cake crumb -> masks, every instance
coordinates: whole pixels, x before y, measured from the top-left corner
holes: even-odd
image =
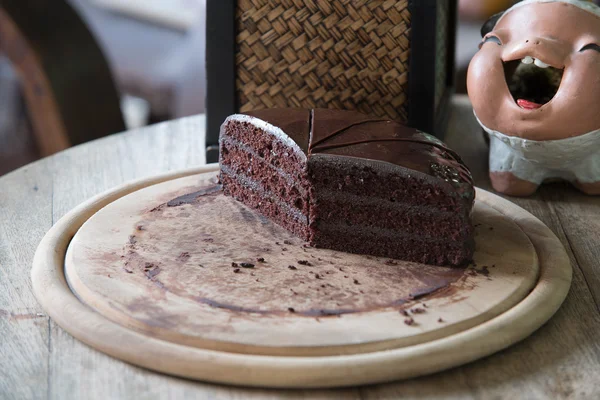
[[[388,260],[384,263],[387,265],[393,266],[398,265],[398,263],[392,260]]]
[[[253,263],[244,262],[240,263],[240,265],[242,268],[253,268],[256,266]]]
[[[297,262],[298,264],[308,266],[312,266],[312,265],[309,261],[305,260],[298,260]]]
[[[405,316],[408,317],[411,315],[405,310],[401,310],[400,313]]]
[[[146,270],[146,275],[148,279],[152,279],[161,272],[161,269],[157,266],[156,266],[149,270]]]
[[[478,274],[484,275],[484,276],[488,277],[490,273],[488,266],[482,266],[481,269],[479,269],[475,268],[469,271],[469,275],[474,276]]]
[[[288,240],[284,240],[284,241],[283,243],[287,245],[290,245],[294,244],[292,242]]]
[[[421,305],[425,308],[429,308],[428,307],[426,303],[424,303]]]
[[[289,312],[294,313],[295,313],[295,309],[291,307],[289,307],[288,310]]]
[[[137,225],[136,228],[136,230],[141,231],[143,231],[145,229],[143,225],[139,224],[141,225]]]
[[[421,314],[426,312],[426,310],[422,308],[418,307],[416,307],[410,310],[413,314]]]
[[[133,272],[133,271],[127,268],[123,267],[123,270],[127,273],[132,274]]]
[[[315,274],[315,278],[318,279],[322,279],[321,275],[317,274]]]
[[[152,264],[154,263],[146,262],[144,266],[144,270],[146,271],[151,269],[156,268],[156,265]]]
[[[236,268],[232,271],[235,273],[240,273],[240,268]]]
[[[348,278],[348,275],[344,275],[344,278]]]
[[[441,318],[442,317],[438,318],[438,323],[442,323],[445,321]]]
[[[290,265],[287,267],[291,270],[297,270],[297,267],[293,266],[294,265]]]
[[[411,326],[415,324],[415,320],[412,318],[408,318],[404,320],[404,323],[409,326]]]
[[[260,257],[256,259],[257,262],[264,263],[265,261],[266,260],[262,257]]]
[[[232,262],[231,265],[231,267],[236,268],[240,266],[236,263],[236,262]]]
[[[133,244],[132,245],[136,244],[137,240],[135,236],[136,235],[130,235],[128,239],[129,244]]]
[[[359,281],[356,279],[355,278],[353,282],[355,283],[353,284],[360,285]]]

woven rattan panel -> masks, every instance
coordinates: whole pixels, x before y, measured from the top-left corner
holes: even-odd
[[[410,21],[410,13],[407,0],[238,0],[237,13],[237,35],[236,82],[238,107],[242,112],[260,108],[287,107],[356,109],[364,113],[407,121],[407,98]]]

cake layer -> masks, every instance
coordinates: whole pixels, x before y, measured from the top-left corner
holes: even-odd
[[[371,160],[361,159],[353,157],[321,155],[317,154],[311,157],[308,163],[309,176],[316,191],[334,189],[338,191],[361,196],[366,195],[394,202],[431,206],[446,212],[454,212],[465,216],[469,215],[473,200],[473,194],[464,196],[457,192],[450,184],[425,174],[387,163]]]
[[[246,144],[246,150],[251,149],[252,153],[262,159],[268,164],[282,171],[295,179],[300,179],[304,173],[304,166],[306,163],[306,157],[301,151],[280,140],[276,135],[269,131],[269,128],[274,131],[275,127],[265,126],[266,129],[253,125],[249,121],[231,120],[225,124],[220,140]]]
[[[246,176],[239,174],[235,174],[224,164],[221,168],[221,174],[220,179],[224,189],[224,194],[230,196],[243,203],[249,207],[255,209],[261,214],[269,218],[286,229],[292,232],[305,240],[309,239],[308,221],[307,217],[298,210],[281,201],[272,193],[263,189],[257,182]]]
[[[388,200],[355,195],[331,191],[319,191],[317,197],[314,202],[311,223],[317,224],[317,230],[321,224],[342,222],[349,226],[358,227],[380,228],[392,230],[434,238],[444,237],[450,239],[460,241],[469,238],[472,234],[472,228],[467,217],[451,212],[438,211],[432,208],[419,204],[409,204],[394,202]]]
[[[253,181],[265,191],[271,188],[276,188],[276,190],[270,189],[271,193],[281,201],[287,203],[290,207],[297,208],[297,210],[307,216],[309,211],[308,192],[308,183],[301,179],[295,179],[285,172],[280,169],[269,164],[262,158],[254,154],[254,152],[245,145],[236,143],[229,139],[223,139],[221,145],[221,150],[226,156],[223,161],[223,165],[228,166],[233,174],[242,174],[246,176],[252,176]]]
[[[317,230],[312,232],[311,245],[322,248],[327,248],[345,252],[360,254],[369,254],[375,256],[392,258],[427,264],[442,265],[462,265],[471,260],[474,250],[474,244],[473,240],[461,241],[454,241],[445,239],[433,240],[411,235],[403,235],[393,231],[377,229],[370,229],[333,225],[323,225]]]

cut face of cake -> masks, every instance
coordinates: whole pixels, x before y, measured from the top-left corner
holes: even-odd
[[[269,109],[229,116],[222,126],[220,136],[220,177],[225,195],[231,196],[317,247],[437,265],[459,265],[470,261],[474,250],[473,229],[470,219],[474,198],[472,178],[459,156],[434,137],[392,121],[370,117],[356,112],[335,110]]]

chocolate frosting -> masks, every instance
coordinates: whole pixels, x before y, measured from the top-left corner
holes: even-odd
[[[274,126],[278,127],[297,143],[300,148],[307,154],[309,150],[309,139],[311,119],[311,111],[306,109],[296,109],[292,108],[284,109],[266,109],[244,113],[247,115],[255,117],[269,123]]]
[[[326,154],[368,159],[389,163],[420,172],[443,180],[460,189],[463,194],[471,197],[473,193],[473,182],[470,172],[457,154],[436,138],[413,128],[410,128],[395,121],[371,117],[357,112],[329,109],[312,109],[269,109],[253,111],[245,114],[262,120],[278,127],[297,143],[309,158],[312,154]]]

